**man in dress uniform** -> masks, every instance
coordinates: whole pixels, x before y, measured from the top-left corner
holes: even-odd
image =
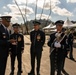
[[[37,70],[37,75],[40,75],[40,64],[41,60],[42,52],[43,49],[42,49],[45,42],[45,33],[39,29],[39,26],[41,23],[37,21],[32,22],[34,23],[34,30],[30,32],[30,36],[31,46],[30,52],[31,60],[31,72],[27,74],[30,75],[35,75],[35,57],[37,61],[37,65],[36,72]]]
[[[68,40],[70,48],[69,58],[72,60],[74,60],[73,55],[73,45],[74,37],[73,32],[74,34],[74,29],[72,29],[74,28],[70,29],[70,32],[68,36]]]
[[[48,40],[48,45],[50,48],[50,64],[51,70],[50,75],[55,75],[55,71],[57,71],[57,75],[61,75],[62,68],[63,64],[63,62],[67,53],[67,49],[66,48],[68,47],[67,38],[66,34],[62,31],[62,27],[64,22],[61,20],[56,21],[55,23],[57,30],[57,31],[51,34],[50,37],[49,42]]]
[[[6,67],[7,59],[9,51],[9,42],[13,42],[13,40],[9,40],[9,33],[7,29],[9,27],[11,19],[11,16],[2,16],[0,17],[2,21],[1,20],[0,27],[0,75],[5,75],[5,71]]]
[[[10,75],[14,75],[14,69],[15,69],[14,65],[16,56],[17,56],[18,64],[18,70],[17,74],[21,74],[22,72],[22,54],[24,50],[24,40],[23,35],[19,33],[19,24],[15,23],[14,25],[13,23],[13,27],[14,33],[10,35],[10,39],[15,39],[15,42],[11,43],[10,51],[11,53],[11,71]]]

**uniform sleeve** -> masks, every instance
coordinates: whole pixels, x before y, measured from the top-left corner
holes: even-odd
[[[10,42],[9,47],[9,52],[13,51],[12,50],[12,44]],[[10,35],[10,39],[8,40],[12,39],[12,35]]]
[[[30,40],[32,43],[32,32],[30,32]]]
[[[47,43],[48,46],[50,47],[54,47],[54,39],[52,38],[52,34],[51,34],[49,39]]]
[[[45,41],[45,33],[43,31],[42,39],[41,43],[42,41],[42,47],[44,45]]]
[[[24,36],[22,34],[22,47],[21,47],[23,51],[24,49]]]

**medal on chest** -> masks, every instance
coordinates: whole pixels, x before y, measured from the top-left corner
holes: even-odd
[[[22,40],[20,36],[18,38],[18,42],[20,42]]]
[[[38,42],[41,38],[40,34],[38,34],[37,36],[37,40]]]

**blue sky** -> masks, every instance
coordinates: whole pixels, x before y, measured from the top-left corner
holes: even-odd
[[[46,1],[42,0],[38,0],[37,5],[37,9],[36,18],[39,19],[40,19],[40,15],[41,17],[41,19],[48,19],[48,15],[50,20],[51,19],[53,21],[60,20],[58,19],[66,20],[68,16],[70,20],[72,20],[76,21],[76,0],[45,0]],[[13,23],[18,22],[19,23],[23,23],[23,19],[22,18],[19,10],[14,1],[15,0],[0,0],[0,16],[5,15],[11,15],[12,17],[12,21],[11,22]],[[36,0],[21,0],[16,0],[24,16],[24,17],[26,21],[26,17],[28,21],[29,20],[35,19],[35,14]],[[51,14],[49,17],[50,10],[50,6],[51,6]],[[43,11],[42,17],[41,15],[42,9]],[[27,7],[26,5],[26,1],[27,1]],[[51,1],[51,5],[50,5],[50,1]],[[43,6],[44,4],[44,8],[43,10]],[[26,12],[25,14],[25,10],[26,8]],[[45,1],[45,5],[44,3]]]

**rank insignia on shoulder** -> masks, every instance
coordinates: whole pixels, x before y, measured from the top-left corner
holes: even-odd
[[[19,35],[18,40],[19,41],[21,41],[21,37]]]
[[[41,38],[40,34],[37,35],[37,40],[39,41]]]

